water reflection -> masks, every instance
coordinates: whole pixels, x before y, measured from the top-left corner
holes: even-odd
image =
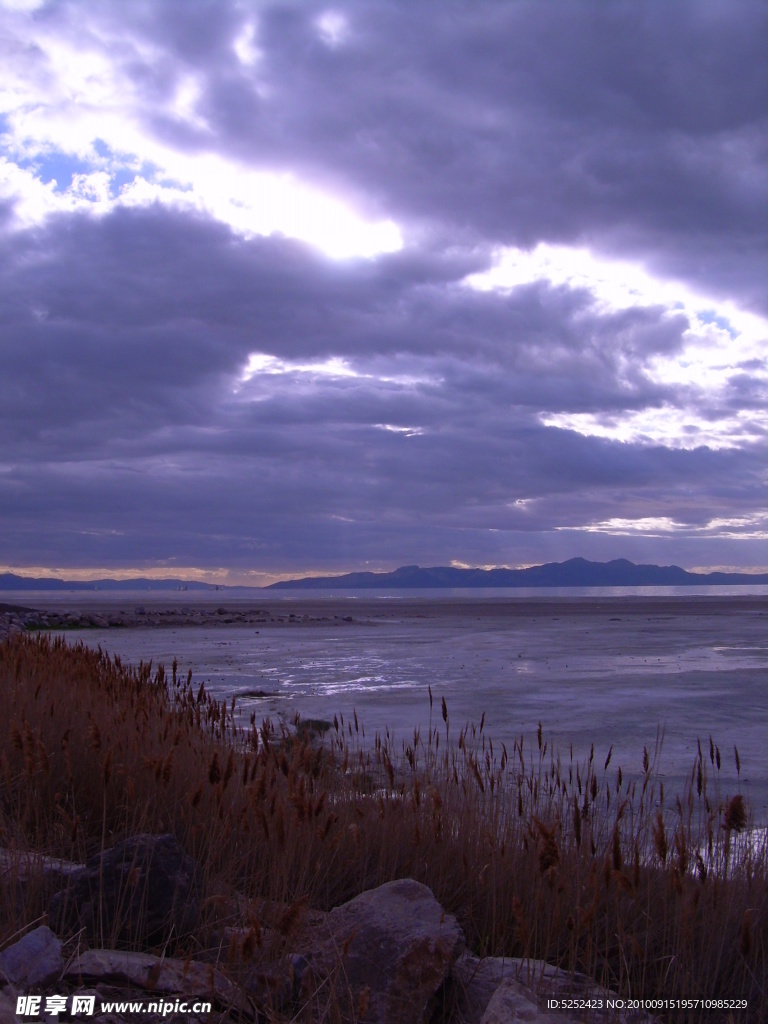
[[[365,726],[368,743],[386,728],[403,740],[412,737],[415,726],[425,729],[429,718],[428,688],[447,701],[454,736],[465,721],[476,721],[486,711],[486,733],[509,744],[519,734],[533,735],[540,720],[553,743],[581,757],[595,741],[598,757],[614,746],[613,763],[627,771],[640,770],[643,745],[652,745],[659,724],[666,730],[661,768],[672,785],[680,787],[695,758],[698,740],[712,735],[723,752],[723,785],[735,792],[738,783],[732,750],[738,746],[742,767],[741,789],[764,817],[768,803],[768,761],[764,738],[768,730],[768,644],[768,615],[705,615],[653,617],[625,613],[618,617],[595,613],[510,620],[428,618],[349,626],[226,628],[91,630],[69,635],[94,646],[98,644],[127,661],[177,662],[222,700],[238,693],[244,721],[250,716],[331,718],[338,712],[351,719],[354,709]]]

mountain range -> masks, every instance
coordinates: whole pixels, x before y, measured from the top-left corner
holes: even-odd
[[[522,569],[497,568],[488,570],[473,568],[440,567],[422,568],[416,565],[404,566],[390,572],[358,572],[332,577],[314,577],[282,581],[271,585],[270,589],[362,589],[540,587],[691,586],[768,584],[768,574],[731,573],[715,572],[705,574],[689,572],[678,566],[638,565],[624,559],[596,563],[578,557],[560,563],[554,562]]]
[[[675,565],[636,564],[624,559],[596,563],[577,557],[563,562],[554,562],[522,569],[497,568],[488,570],[475,568],[404,566],[390,572],[354,572],[338,576],[306,577],[280,581],[264,589],[440,589],[465,588],[671,586],[768,585],[768,574],[710,572],[695,574]],[[11,573],[0,574],[0,591],[50,590],[54,591],[135,590],[192,591],[237,590],[241,588],[173,578],[161,579],[141,578],[122,580],[106,578],[93,581],[76,581],[47,577],[24,577]]]

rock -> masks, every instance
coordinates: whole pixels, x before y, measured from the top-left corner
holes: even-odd
[[[85,870],[85,866],[60,859],[43,855],[34,851],[0,848],[0,885],[5,887],[7,898],[15,903],[18,912],[23,914],[23,908],[27,902],[27,894],[30,889],[42,896],[47,897],[68,885],[76,874]]]
[[[40,926],[25,935],[18,941],[0,953],[0,980],[22,987],[45,985],[59,977],[64,966],[61,952],[62,944],[48,927]]]
[[[454,917],[445,913],[428,887],[410,879],[402,879],[370,890],[332,911],[313,948],[299,951],[308,966],[302,979],[304,989],[314,980],[318,999],[333,993],[343,1015],[350,1012],[362,1024],[422,1024],[429,1019],[432,1001],[464,944],[463,934]]]
[[[458,959],[452,971],[451,979],[454,1001],[453,1024],[510,1024],[515,1021],[534,1021],[538,1024],[561,1024],[578,1021],[599,1024],[609,1019],[616,1024],[655,1024],[654,1018],[640,1011],[615,1012],[607,1009],[607,999],[616,998],[616,994],[600,986],[585,974],[565,971],[543,961],[512,958],[479,958],[467,953]],[[547,999],[564,997],[602,1002],[603,1009],[582,1012],[547,1009]]]
[[[556,1024],[555,1015],[545,1012],[540,1013],[536,1001],[530,998],[531,993],[517,982],[507,979],[495,991],[481,1020],[481,1024],[510,1024],[517,1021],[529,1021],[538,1024]],[[564,1019],[564,1015],[559,1013],[558,1018],[560,1022]]]
[[[47,856],[33,851],[25,851],[0,848],[0,873],[20,883],[42,878],[54,886],[62,887],[67,884],[78,874],[85,870],[85,865]]]
[[[162,941],[172,931],[177,937],[194,931],[199,915],[199,872],[194,861],[186,855],[175,837],[169,834],[157,836],[143,834],[128,839],[88,860],[84,870],[74,875],[69,887],[52,898],[49,909],[50,919],[58,930],[74,925],[86,928],[90,942],[98,942],[108,937],[111,941],[140,942],[150,944]]]
[[[4,613],[0,619],[0,640],[9,639],[13,636],[18,635],[24,631],[24,620],[12,610]]]
[[[15,1002],[8,998],[4,993],[0,992],[0,1024],[18,1024],[18,1019],[15,1012]]]
[[[639,1009],[620,1011],[607,1009],[606,1004],[609,1000],[618,1000],[617,993],[598,984],[594,979],[583,973],[577,972],[569,972],[541,961],[531,961],[520,960],[511,962],[519,964],[518,981],[523,987],[531,992],[531,998],[538,996],[539,1005],[546,1006],[545,1000],[549,997],[569,997],[600,1002],[605,1009],[573,1015],[573,1019],[590,1022],[604,1022],[607,1014],[615,1024],[657,1024],[656,1018]],[[562,1019],[562,1012],[552,1012],[552,1020]]]
[[[456,1024],[479,1024],[494,994],[502,982],[509,978],[517,978],[519,971],[519,961],[498,957],[481,958],[467,953],[459,957],[451,970],[451,986],[454,1004],[454,1016]]]
[[[107,982],[125,984],[158,994],[182,996],[187,999],[199,998],[214,1001],[221,1007],[232,1008],[250,1015],[250,1005],[237,987],[212,965],[198,962],[169,959],[144,953],[98,949],[87,951],[79,955],[66,970],[64,978],[70,981],[86,980],[90,983]]]

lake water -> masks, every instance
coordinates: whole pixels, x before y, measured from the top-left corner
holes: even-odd
[[[287,624],[83,630],[66,634],[69,640],[100,646],[127,661],[173,662],[223,700],[237,694],[241,714],[292,720],[294,716],[330,719],[341,713],[348,722],[356,710],[367,743],[387,728],[403,741],[412,741],[414,726],[424,730],[429,719],[428,685],[435,696],[435,720],[444,696],[454,737],[464,723],[486,714],[486,733],[509,746],[522,732],[530,743],[541,720],[545,735],[567,759],[571,743],[577,757],[585,757],[594,741],[599,765],[613,745],[612,765],[631,773],[640,771],[644,745],[652,752],[658,727],[665,731],[660,766],[667,788],[680,789],[693,764],[699,738],[706,751],[710,734],[722,752],[721,786],[731,794],[740,786],[761,821],[768,819],[768,599],[732,587],[729,594],[695,595],[690,588],[634,592],[590,591],[583,595],[533,591],[531,597],[514,591],[511,599],[499,594],[382,595],[357,592],[352,596],[256,591],[257,603],[285,613],[323,611],[310,625]],[[168,605],[189,601],[199,606],[254,601],[245,595],[144,592],[139,595],[112,594],[17,595],[18,602],[37,607],[114,607],[137,600]],[[734,747],[740,752],[741,778],[737,778]],[[272,696],[247,696],[254,689]]]

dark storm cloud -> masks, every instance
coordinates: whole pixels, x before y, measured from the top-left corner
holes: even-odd
[[[765,506],[766,438],[720,450],[620,442],[543,425],[548,416],[587,415],[604,427],[629,414],[695,410],[704,421],[752,413],[751,437],[759,436],[765,402],[765,362],[745,360],[714,399],[703,382],[660,379],[652,361],[681,355],[691,323],[688,312],[648,303],[609,309],[589,288],[537,280],[506,291],[478,291],[464,279],[492,265],[495,247],[569,242],[644,263],[692,288],[768,309],[764,183],[766,71],[760,45],[767,9],[756,3],[405,4],[357,1],[333,6],[348,22],[338,44],[322,40],[322,4],[102,4],[83,32],[105,40],[141,99],[134,114],[157,139],[193,155],[214,150],[258,169],[290,170],[353,200],[362,213],[396,220],[406,237],[403,250],[367,259],[332,261],[302,242],[278,236],[247,238],[207,214],[155,205],[60,213],[23,230],[0,217],[0,502],[4,511],[0,560],[10,564],[177,564],[282,570],[352,568],[367,562],[528,561],[572,555],[636,555],[639,539],[567,532],[619,520],[667,519],[703,531],[712,520],[758,515]],[[74,33],[79,5],[51,2],[37,13],[50,32]],[[185,75],[195,73],[200,124],[167,109]],[[253,14],[258,55],[252,67],[236,61],[231,46]]]
[[[536,284],[503,296],[477,292],[459,284],[467,265],[459,261],[449,282],[445,266],[425,258],[419,268],[411,255],[393,255],[374,262],[336,268],[301,244],[275,239],[239,240],[225,227],[156,209],[138,212],[122,210],[95,221],[86,215],[52,220],[46,230],[7,238],[6,272],[0,278],[0,310],[3,316],[8,426],[20,444],[33,425],[61,428],[90,417],[117,419],[140,430],[175,422],[186,413],[192,423],[207,423],[219,388],[233,389],[253,352],[299,363],[343,356],[359,373],[377,376],[373,398],[385,417],[394,400],[404,402],[412,417],[432,423],[429,395],[438,403],[452,392],[468,400],[539,410],[548,408],[601,411],[662,401],[666,390],[644,377],[643,358],[675,348],[688,321],[649,308],[602,314],[592,309],[585,294]],[[307,415],[291,406],[295,387],[280,388],[281,375],[268,374],[243,386],[243,401],[261,386],[270,401],[266,418],[275,423],[286,400],[289,418]],[[337,402],[328,381],[303,402]],[[386,384],[388,375],[423,378],[409,388]],[[342,378],[341,386],[365,391],[365,376],[352,386]],[[424,281],[427,269],[436,269],[435,279]]]
[[[58,220],[19,247],[20,265],[2,286],[6,352],[14,387],[6,396],[6,430],[20,464],[0,477],[0,493],[17,514],[8,521],[7,544],[40,547],[39,522],[46,495],[55,495],[55,529],[43,546],[125,558],[161,558],[163,543],[180,560],[254,559],[273,569],[288,561],[339,557],[343,536],[373,533],[377,521],[390,533],[480,534],[477,550],[487,530],[530,532],[610,517],[620,495],[632,490],[636,514],[655,514],[679,496],[705,489],[710,510],[715,487],[744,477],[745,456],[620,445],[541,427],[536,415],[544,407],[602,412],[662,402],[665,394],[642,374],[644,356],[674,347],[684,324],[648,309],[599,315],[582,295],[537,285],[503,297],[446,284],[444,272],[426,286],[423,274],[398,274],[398,256],[332,274],[327,263],[303,246],[279,240],[240,241],[227,230],[156,209],[140,213],[122,211],[101,219]],[[285,360],[284,370],[239,381],[251,351]],[[295,366],[342,354],[359,376],[340,376]],[[385,426],[423,431],[409,437]],[[534,499],[533,510],[514,503]],[[695,500],[686,521],[701,510]],[[626,359],[638,362],[627,374]]]
[[[144,120],[161,138],[194,151],[219,150],[263,167],[293,168],[357,196],[362,205],[408,224],[464,236],[482,245],[585,240],[609,252],[639,254],[657,269],[726,295],[737,293],[765,309],[766,251],[765,110],[768,70],[763,54],[768,15],[762,2],[680,2],[673,5],[527,2],[405,5],[377,0],[332,5],[348,19],[348,29],[338,46],[324,42],[317,26],[326,4],[325,3],[108,4],[94,11],[97,28],[117,41],[117,55],[142,93]],[[197,126],[156,112],[188,73],[196,75],[204,124]],[[239,65],[231,44],[252,19],[259,56],[253,67]],[[48,17],[70,27],[82,19],[79,5],[54,4]]]
[[[377,2],[335,5],[349,17],[349,35],[336,47],[322,43],[316,21],[325,4],[259,5],[257,41],[263,55],[254,69],[235,69],[221,30],[211,32],[203,16],[195,27],[182,16],[155,26],[180,71],[194,61],[205,77],[201,106],[220,148],[263,164],[300,166],[320,180],[342,183],[372,209],[385,211],[408,224],[441,225],[483,243],[532,245],[543,237],[561,241],[586,240],[611,252],[635,251],[662,272],[675,274],[725,295],[737,293],[765,308],[766,253],[765,110],[768,70],[763,54],[767,15],[762,3],[681,2],[673,5],[580,3],[485,3],[404,5]],[[211,140],[202,128],[195,143],[205,149]]]

